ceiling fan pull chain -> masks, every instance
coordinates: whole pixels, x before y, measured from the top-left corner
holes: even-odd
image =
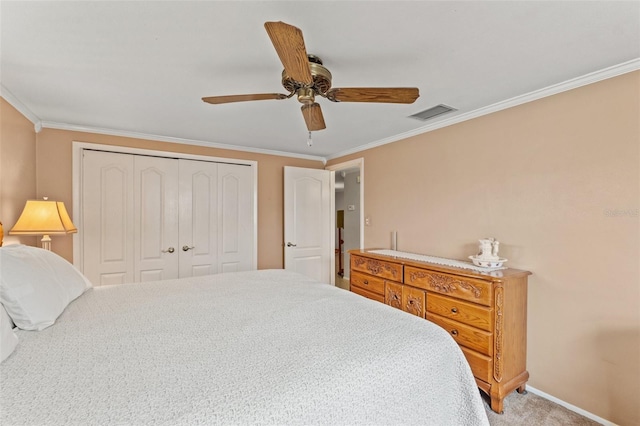
[[[309,130],[308,135],[308,136],[307,144],[310,148],[313,144],[311,130],[310,132]]]

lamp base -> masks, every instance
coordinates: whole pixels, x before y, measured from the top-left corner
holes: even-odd
[[[52,241],[49,235],[43,235],[42,240],[41,238],[42,247],[43,249],[51,251],[51,241]]]

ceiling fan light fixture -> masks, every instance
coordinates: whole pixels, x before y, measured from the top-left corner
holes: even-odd
[[[438,105],[433,107],[422,111],[412,115],[408,117],[420,120],[425,121],[440,115],[448,113],[453,111],[457,111],[457,109],[443,104]]]
[[[315,92],[312,88],[304,87],[303,88],[299,88],[297,91],[297,98],[300,103],[307,104],[311,104],[315,102]]]

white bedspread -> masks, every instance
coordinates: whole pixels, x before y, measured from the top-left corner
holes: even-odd
[[[0,367],[0,425],[109,425],[312,424],[342,425],[369,424],[488,425],[486,414],[470,370],[458,346],[445,331],[427,321],[331,286],[286,271],[270,270],[216,275],[169,281],[92,288],[70,305],[54,325],[42,331],[18,331],[19,344],[16,350]]]

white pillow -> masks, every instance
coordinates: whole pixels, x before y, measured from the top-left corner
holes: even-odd
[[[29,330],[41,330],[53,324],[69,303],[75,299],[93,285],[71,264],[63,258],[53,252],[35,247],[20,245],[10,245],[0,248],[0,301],[4,306],[18,328]]]
[[[3,306],[0,304],[0,363],[4,361],[14,350],[18,343],[18,339],[12,329],[12,322]]]

